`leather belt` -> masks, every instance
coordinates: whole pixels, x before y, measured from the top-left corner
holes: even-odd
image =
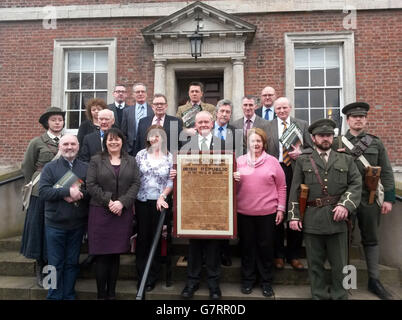
[[[322,198],[318,198],[312,201],[308,201],[307,204],[309,206],[318,207],[322,207],[335,204],[339,202],[340,196],[338,195],[334,195],[336,196],[327,196]]]

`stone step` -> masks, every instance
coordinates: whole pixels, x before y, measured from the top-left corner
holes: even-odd
[[[34,275],[34,269],[35,261],[24,257],[17,252],[14,251],[10,252],[0,252],[0,276],[18,276],[27,277]],[[276,270],[274,276],[274,284],[291,285],[304,285],[309,284],[308,270],[296,271],[287,263],[283,270]],[[136,279],[137,277],[135,266],[135,256],[131,254],[125,254],[121,256],[120,264],[119,279],[125,280]],[[225,282],[240,283],[240,269],[241,265],[240,258],[234,256],[232,266],[228,267],[222,266],[222,272],[221,281]],[[400,283],[400,275],[398,269],[380,265],[380,278],[382,282],[390,284]],[[365,262],[361,260],[351,260],[351,264],[355,266],[357,270],[357,284],[367,284],[367,270]],[[175,266],[179,256],[174,256],[172,259],[172,281],[186,281],[186,268]],[[94,265],[85,270],[81,270],[79,277],[83,279],[95,278]],[[160,278],[164,282],[166,271],[166,265],[163,263]],[[79,261],[83,261],[86,258],[87,254],[82,254]],[[330,277],[329,263],[327,265],[327,276]],[[306,259],[302,259],[303,264],[307,267]],[[205,271],[203,275],[205,278]]]
[[[0,300],[42,300],[46,298],[47,291],[37,286],[34,277],[22,277],[0,276]],[[300,285],[296,286],[288,285],[273,285],[276,300],[301,300],[312,299],[309,285]],[[250,295],[245,295],[240,292],[240,285],[231,283],[221,283],[222,300],[243,300],[247,299],[256,300],[272,300],[275,298],[266,298],[262,296],[260,288],[255,287]],[[175,282],[172,286],[167,287],[159,283],[152,292],[147,293],[146,300],[182,300],[180,294],[184,286],[185,282]],[[94,279],[78,279],[76,285],[77,300],[96,300],[96,283]],[[118,300],[134,300],[136,297],[136,281],[132,280],[119,280],[117,283],[116,294]],[[350,300],[379,300],[376,296],[368,292],[365,286],[360,286],[355,290],[351,290],[349,297]],[[194,296],[194,299],[209,299],[209,292],[204,282]],[[392,293],[395,299],[402,300],[402,288],[399,286],[385,285],[386,289]]]
[[[21,245],[21,236],[12,237],[4,239],[0,239],[0,252],[13,251],[19,252]],[[173,239],[171,249],[172,255],[186,255],[188,252],[188,239]],[[360,259],[364,258],[360,245],[352,245],[351,250],[351,259]],[[238,241],[236,240],[230,240],[231,251],[234,256],[240,256],[240,251],[237,245]],[[88,247],[87,243],[84,243],[81,248],[81,253],[88,253]],[[302,248],[301,257],[305,257],[305,250],[303,246]]]

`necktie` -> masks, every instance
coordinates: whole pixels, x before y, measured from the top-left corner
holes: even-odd
[[[247,137],[248,130],[251,128],[251,120],[249,119],[246,120],[246,125],[245,136]]]
[[[118,106],[119,109],[122,109],[122,105],[120,103]]]
[[[326,156],[327,156],[326,152],[322,152],[321,154],[320,152],[320,156],[323,161],[326,167],[327,163]]]
[[[283,147],[283,153],[282,151],[283,157],[283,163],[287,166],[289,166],[291,163],[291,159],[288,153],[288,150],[287,149]],[[287,128],[287,126],[286,121],[283,121],[284,129],[283,131],[284,133]]]
[[[144,105],[140,105],[138,113],[138,120],[142,119],[144,116]]]
[[[265,117],[263,117],[267,120],[269,120],[269,112],[272,110],[269,108],[267,108],[265,112]]]
[[[57,137],[56,137],[53,139],[56,144],[58,145],[60,139]]]
[[[157,125],[161,126],[161,119],[159,118],[157,118],[156,123]]]
[[[223,134],[223,129],[224,131],[223,127],[219,127],[218,130],[219,131],[218,136],[220,139],[225,140]]]
[[[206,144],[207,139],[205,138],[203,138],[201,144],[201,151],[208,151],[209,149],[207,143]]]

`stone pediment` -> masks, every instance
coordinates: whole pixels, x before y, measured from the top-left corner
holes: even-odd
[[[199,1],[198,1],[168,16],[161,19],[141,30],[144,37],[150,44],[155,39],[160,40],[166,38],[188,38],[194,33],[197,27],[197,21],[194,19],[198,16],[202,19],[199,23],[199,32],[204,37],[241,37],[248,41],[250,41],[254,35],[256,30],[255,26],[235,16],[226,13],[220,10],[214,8]]]

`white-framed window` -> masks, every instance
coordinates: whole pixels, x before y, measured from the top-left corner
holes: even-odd
[[[85,118],[85,105],[88,100],[95,97],[104,99],[106,103],[113,101],[113,87],[115,83],[116,75],[116,48],[117,42],[115,38],[112,39],[79,39],[55,40],[54,45],[54,51],[52,83],[52,106],[56,106],[66,111],[66,119],[65,130],[76,135],[79,126]]]
[[[66,129],[77,129],[82,121],[86,119],[85,114],[85,110],[88,100],[95,98],[100,98],[107,102],[108,66],[108,50],[78,50],[74,49],[65,51],[65,73],[64,104],[66,112]]]
[[[341,32],[337,33],[291,33],[285,34],[286,78],[286,95],[293,103],[293,116],[305,120],[310,124],[318,119],[331,117],[337,124],[338,128],[345,132],[346,126],[345,120],[341,112],[342,107],[346,104],[355,101],[355,75],[354,42],[353,32]]]

